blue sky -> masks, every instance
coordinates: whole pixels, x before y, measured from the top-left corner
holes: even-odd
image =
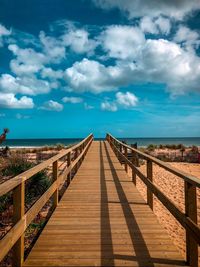
[[[168,1],[161,0],[155,6],[155,0],[132,1],[128,0],[78,0],[74,1],[58,0],[0,0],[0,128],[8,127],[10,131],[9,138],[52,138],[83,137],[92,132],[98,137],[104,137],[107,131],[118,137],[200,137],[200,10],[200,4],[198,0]]]

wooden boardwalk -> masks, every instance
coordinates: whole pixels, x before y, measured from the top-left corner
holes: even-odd
[[[145,202],[134,185],[130,180],[107,142],[93,142],[82,164],[62,198],[53,214],[24,263],[23,266],[122,266],[180,266],[185,266],[185,262],[163,227],[159,223],[156,217],[150,208]]]

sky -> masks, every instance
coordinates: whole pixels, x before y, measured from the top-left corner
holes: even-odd
[[[108,131],[118,137],[200,137],[200,0],[194,0],[159,0],[90,0],[0,0],[0,132],[6,127],[10,128],[9,138],[60,138],[83,137],[92,132],[97,137],[104,137]]]

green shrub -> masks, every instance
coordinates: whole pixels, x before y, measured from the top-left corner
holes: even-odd
[[[33,198],[35,198],[41,195],[47,190],[51,183],[50,179],[48,178],[46,170],[42,170],[27,181],[26,186],[26,198],[27,204],[31,203]]]
[[[4,211],[11,205],[12,201],[12,196],[10,192],[2,196],[0,196],[0,213],[2,213]]]
[[[63,149],[65,147],[64,144],[59,144],[61,143],[57,144],[56,145],[56,149],[59,150]]]
[[[48,176],[46,170],[42,170],[29,179],[26,183],[26,188],[25,197],[27,205],[29,205],[33,200],[35,198],[44,193],[50,185],[51,181]],[[9,176],[13,177],[35,166],[35,164],[30,162],[21,155],[14,154],[11,158],[10,157],[8,162],[1,171],[1,175],[4,176]],[[12,203],[12,198],[11,193],[5,195],[0,197],[0,210],[1,212],[7,208],[7,205]]]
[[[198,147],[193,145],[191,149],[192,152],[194,153],[198,153]]]
[[[147,150],[150,151],[154,151],[157,147],[157,146],[153,144],[149,144],[151,145],[148,145]]]
[[[15,154],[11,156],[7,162],[8,163],[4,165],[6,166],[2,169],[2,175],[5,176],[12,176],[12,177],[17,175],[29,169],[34,166],[34,164],[30,162],[29,162],[23,157],[24,156],[19,154]]]

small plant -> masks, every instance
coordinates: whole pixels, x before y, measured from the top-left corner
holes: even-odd
[[[198,153],[198,147],[193,145],[191,149],[192,152],[194,153]]]
[[[12,177],[17,175],[29,169],[34,166],[34,164],[30,162],[29,162],[24,158],[22,154],[15,154],[11,157],[10,157],[5,166],[2,170],[2,175],[5,176],[12,176]]]
[[[27,205],[29,205],[33,200],[34,199],[45,192],[50,185],[51,181],[48,176],[46,171],[44,170],[36,174],[32,177],[26,182],[26,189],[25,196]],[[17,154],[14,154],[14,155],[10,157],[8,162],[1,171],[1,175],[4,176],[8,176],[13,177],[35,166],[35,164],[31,162],[30,162],[21,155]],[[7,207],[9,205],[12,203],[12,196],[10,193],[8,194],[0,197],[0,211],[4,211]]]
[[[59,150],[63,149],[64,148],[64,144],[60,144],[60,143],[56,145],[56,149]]]
[[[154,151],[157,147],[157,146],[153,144],[149,144],[151,145],[148,145],[147,150],[150,151]]]
[[[7,133],[9,133],[9,129],[8,128],[4,128],[3,132],[0,137],[0,144],[4,142],[3,141],[7,140],[6,139]]]

